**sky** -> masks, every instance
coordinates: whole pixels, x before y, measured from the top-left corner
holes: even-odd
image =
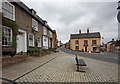
[[[117,0],[113,2],[112,0],[109,0],[109,2],[106,0],[103,1],[105,2],[94,1],[96,0],[90,1],[81,1],[77,0],[72,1],[72,0],[59,1],[55,0],[53,1],[49,0],[51,1],[44,0],[46,1],[36,0],[20,0],[24,3],[30,8],[33,8],[42,19],[47,21],[49,26],[54,30],[56,30],[57,34],[57,38],[63,42],[61,43],[65,43],[68,42],[70,38],[70,34],[75,34],[79,33],[79,29],[81,29],[81,32],[84,33],[88,30],[86,29],[89,28],[90,32],[99,32],[101,33],[101,37],[103,37],[103,39],[101,39],[101,43],[103,42],[105,43],[111,40],[112,38],[117,39],[118,37],[118,22],[116,16],[117,18],[117,9],[118,5]]]

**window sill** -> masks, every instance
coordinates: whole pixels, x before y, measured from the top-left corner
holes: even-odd
[[[29,48],[34,48],[34,46],[29,46]]]

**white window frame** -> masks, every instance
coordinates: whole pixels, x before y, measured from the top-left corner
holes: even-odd
[[[34,36],[33,34],[29,33],[28,36],[29,45],[30,47],[34,47]],[[30,44],[30,35],[32,35],[33,37],[33,42],[32,43],[33,45]]]
[[[15,21],[15,6],[8,1],[7,0],[3,0],[2,3],[2,11],[3,13],[4,17],[8,18],[14,21]],[[11,7],[12,5],[12,11],[13,9],[12,13],[10,11],[10,7],[6,9],[3,5],[3,4],[6,5],[3,3],[6,3],[10,5]],[[12,14],[12,19],[11,16],[7,13],[9,13]],[[4,15],[5,12],[3,12],[4,11],[6,11],[6,15],[5,13]]]
[[[32,29],[36,31],[38,31],[38,22],[34,19],[32,17]]]
[[[3,28],[2,32],[4,32],[4,29],[10,29],[11,31],[10,35],[11,33],[11,37],[9,37],[10,39],[10,43],[12,40],[12,35],[13,37],[12,33],[12,29],[6,26],[3,26],[2,24],[2,30]],[[9,44],[5,45],[1,45],[4,46],[10,46],[10,44],[8,45]],[[2,34],[2,36],[3,36],[3,35]]]
[[[45,27],[43,27],[43,34],[46,35],[47,35],[47,28]]]
[[[41,47],[41,40],[40,36],[37,36],[37,44],[38,42],[38,37],[39,39],[39,45],[37,45],[37,47]]]

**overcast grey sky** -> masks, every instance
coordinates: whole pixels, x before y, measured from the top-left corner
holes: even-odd
[[[102,37],[104,37],[105,38],[101,41],[103,42],[107,42],[111,40],[113,38],[117,39],[118,37],[118,29],[117,14],[117,5],[118,5],[117,1],[115,2],[77,2],[79,1],[71,2],[55,2],[57,1],[51,2],[42,2],[31,0],[30,1],[26,0],[20,0],[23,2],[30,8],[33,8],[37,13],[43,20],[47,20],[49,26],[53,29],[57,31],[58,40],[60,40],[64,43],[68,41],[70,38],[70,34],[78,33],[78,32],[80,28],[82,32],[86,32],[87,28],[91,29],[90,30],[90,32],[100,32]]]

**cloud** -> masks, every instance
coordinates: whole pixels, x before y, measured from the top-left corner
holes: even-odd
[[[118,32],[118,25],[116,17],[117,15],[117,2],[25,2],[30,8],[34,8],[39,16],[43,19],[47,20],[49,25],[51,28],[56,30],[58,35],[58,40],[60,40],[64,43],[68,41],[71,33],[78,33],[79,29],[83,30],[82,31],[82,32],[86,32],[86,29],[89,28],[90,28],[90,32],[100,32],[101,34],[104,38],[102,41],[102,42],[106,42],[112,39],[112,38],[116,38],[117,40]]]

